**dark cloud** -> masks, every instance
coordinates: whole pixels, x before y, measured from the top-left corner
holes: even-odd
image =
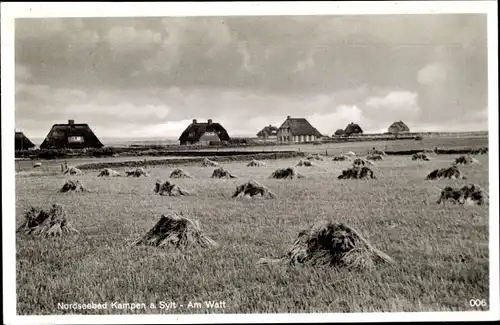
[[[332,133],[353,118],[362,121],[366,130],[382,131],[396,119],[408,120],[412,129],[435,128],[435,120],[456,124],[455,129],[487,128],[487,116],[471,114],[484,111],[487,106],[487,66],[486,15],[462,15],[447,15],[303,16],[224,17],[16,19],[16,126],[38,136],[44,136],[52,124],[72,118],[90,123],[107,136],[123,136],[135,131],[136,136],[176,136],[181,124],[196,117],[212,118],[224,121],[231,134],[254,134],[264,125],[281,122],[287,115],[308,116],[322,133]]]

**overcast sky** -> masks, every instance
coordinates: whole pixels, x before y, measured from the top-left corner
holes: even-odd
[[[209,118],[222,123],[231,136],[253,136],[267,124],[280,125],[288,115],[307,118],[322,134],[330,134],[352,122],[358,122],[366,132],[384,132],[393,121],[402,120],[414,131],[466,131],[487,130],[487,50],[486,15],[379,15],[375,16],[286,16],[278,17],[104,18],[16,19],[16,128],[31,137],[45,137],[54,123],[64,123],[69,119],[89,124],[98,137],[178,137],[194,117],[201,122]]]

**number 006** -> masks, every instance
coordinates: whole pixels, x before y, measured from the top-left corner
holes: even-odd
[[[487,303],[485,299],[471,299],[469,302],[470,306],[473,307],[486,307],[487,305]]]

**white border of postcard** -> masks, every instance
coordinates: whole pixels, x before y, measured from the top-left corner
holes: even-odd
[[[490,239],[489,254],[490,262],[489,311],[396,313],[373,313],[273,314],[215,314],[193,315],[130,315],[82,316],[74,315],[20,316],[16,315],[15,276],[15,192],[13,191],[15,182],[14,153],[14,98],[14,18],[85,17],[188,16],[298,15],[395,14],[483,13],[488,15],[488,62],[489,141],[490,195],[494,198],[498,198],[498,10],[497,1],[421,1],[383,2],[255,2],[167,3],[163,2],[145,3],[134,2],[114,3],[97,2],[89,3],[49,3],[37,2],[1,3],[1,88],[3,93],[1,97],[2,149],[2,171],[3,277],[4,324],[117,324],[124,323],[133,324],[178,323],[251,323],[266,322],[270,323],[323,322],[379,322],[402,321],[445,321],[498,320],[500,316],[499,309],[499,228],[498,199],[492,199],[490,203]]]

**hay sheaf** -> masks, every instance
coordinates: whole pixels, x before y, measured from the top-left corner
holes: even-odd
[[[373,149],[369,151],[369,155],[380,156],[385,156],[387,155],[384,151],[378,150],[374,148]]]
[[[233,175],[228,171],[223,168],[224,167],[219,167],[213,171],[211,178],[237,178],[237,177]]]
[[[378,154],[371,154],[366,157],[366,160],[371,161],[379,161],[384,160],[383,156]]]
[[[287,253],[276,259],[272,259],[264,258],[259,260],[258,264],[262,265],[278,263],[293,265],[301,264],[318,265],[323,265],[333,267],[344,267],[356,269],[369,269],[380,263],[384,263],[395,264],[394,260],[386,254],[375,248],[354,229],[344,224],[325,220],[317,223],[308,229],[304,230],[300,232],[297,239]]]
[[[143,176],[145,177],[149,177],[149,176],[142,167],[140,167],[126,171],[127,177],[131,176],[134,177],[139,177]]]
[[[117,177],[121,176],[119,172],[115,171],[110,168],[105,168],[105,169],[101,171],[98,175],[98,177]]]
[[[65,168],[64,174],[75,175],[81,175],[82,173],[83,172],[79,169],[75,167],[72,166],[70,167],[66,169]]]
[[[354,168],[361,167],[367,165],[374,165],[374,162],[370,160],[360,158],[356,158],[353,162],[353,164],[352,164]]]
[[[470,204],[483,205],[489,201],[489,194],[483,189],[479,186],[474,184],[469,184],[459,188],[455,188],[450,186],[446,186],[441,192],[440,196],[436,203],[438,204],[443,203],[447,201],[457,204]]]
[[[338,179],[376,179],[373,172],[370,168],[366,167],[355,167],[345,170],[343,170],[341,175],[338,176]]]
[[[480,148],[472,151],[471,153],[475,155],[481,155],[488,154],[488,148],[484,147],[482,148]]]
[[[351,158],[348,156],[341,154],[343,155],[334,156],[332,159],[332,161],[351,161]]]
[[[468,155],[462,155],[454,160],[453,164],[455,165],[460,164],[474,164],[478,163],[478,160],[473,157],[472,157]]]
[[[275,194],[269,191],[269,189],[257,182],[253,181],[246,182],[248,183],[240,185],[236,188],[235,192],[232,197],[235,198],[242,197],[251,198],[256,197],[260,197],[270,199],[276,198]]]
[[[187,196],[191,195],[191,193],[185,190],[184,190],[177,185],[173,184],[168,181],[162,182],[159,179],[155,184],[154,189],[154,193],[163,196]]]
[[[451,167],[437,169],[433,171],[427,175],[426,180],[448,179],[467,179],[467,177],[461,173],[457,167],[455,166],[449,166]]]
[[[203,161],[201,166],[204,167],[220,167],[220,164],[217,162],[210,160],[207,158],[205,158],[204,161]]]
[[[26,212],[24,222],[20,225],[16,231],[16,233],[23,234],[28,234],[36,236],[61,236],[65,234],[78,233],[78,231],[68,222],[66,213],[61,205],[57,204],[53,204],[48,212],[36,207],[32,207]]]
[[[182,178],[193,178],[190,174],[186,172],[181,169],[175,169],[170,175],[170,176],[168,177],[177,179]]]
[[[305,176],[299,173],[298,173],[296,169],[292,167],[287,167],[289,168],[284,168],[275,170],[270,176],[269,178],[276,179],[290,179],[301,178],[305,178]]]
[[[308,155],[305,159],[310,160],[316,160],[323,161],[324,159],[324,157],[320,155],[316,154],[310,154],[312,155]]]
[[[249,167],[261,167],[266,166],[265,162],[253,159],[253,160],[249,162],[246,166]]]
[[[142,245],[158,247],[171,247],[177,249],[184,249],[196,247],[200,247],[205,248],[218,246],[216,242],[204,234],[201,230],[198,221],[189,219],[179,215],[172,214],[170,215],[161,215],[160,219],[152,229],[148,231],[145,235],[134,242],[134,245]]]
[[[59,192],[63,193],[70,192],[91,192],[90,190],[84,187],[82,183],[78,180],[75,182],[71,180],[66,180],[65,184],[63,184],[63,185],[59,191]]]
[[[313,167],[318,166],[317,164],[309,160],[300,160],[298,164],[295,166],[304,167]]]
[[[422,152],[420,153],[416,153],[412,156],[412,160],[415,161],[417,160],[430,161],[430,159],[427,154],[426,154]]]

